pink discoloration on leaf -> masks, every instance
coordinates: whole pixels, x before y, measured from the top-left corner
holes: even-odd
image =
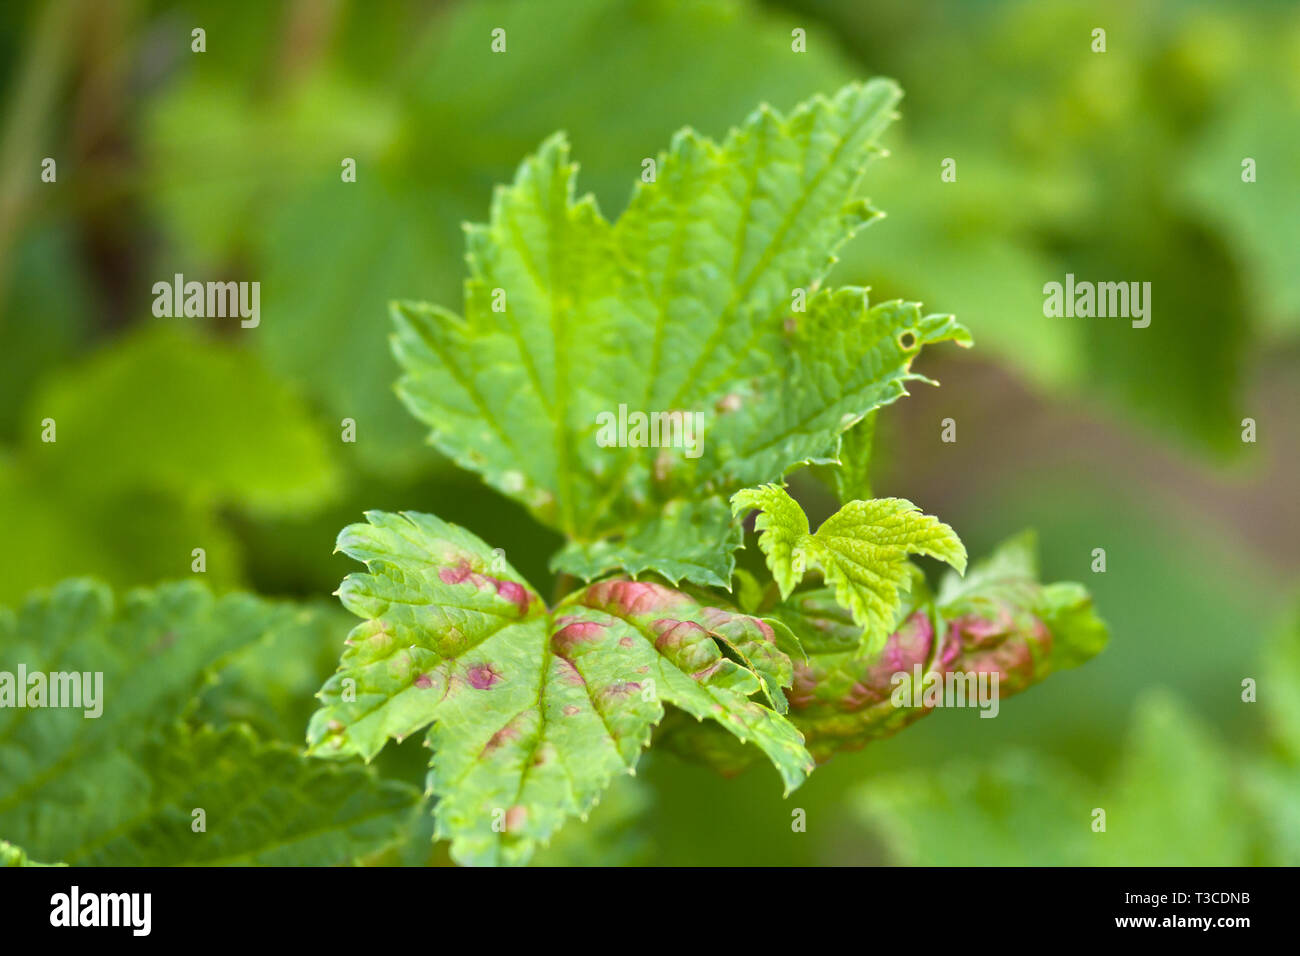
[[[571,686],[585,686],[586,681],[573,663],[565,658],[560,658],[558,666],[560,667],[562,674],[561,679]]]
[[[468,559],[462,558],[455,566],[441,568],[438,573],[440,579],[443,583],[451,585],[470,583],[480,590],[490,587],[500,597],[516,606],[521,617],[527,614],[533,599],[533,594],[520,583],[473,571]]]
[[[505,816],[505,827],[507,832],[515,832],[521,829],[526,824],[528,812],[527,808],[521,805],[515,805],[508,809]]]
[[[796,711],[805,709],[813,705],[817,699],[816,693],[818,685],[818,673],[814,665],[796,660],[794,664],[794,678],[793,683],[787,694],[788,701],[791,708]]]
[[[459,584],[465,582],[470,579],[473,572],[467,559],[462,559],[456,566],[449,568],[443,568],[439,570],[439,577],[442,582],[448,584]]]
[[[1042,621],[1025,613],[1018,622],[1010,607],[1001,605],[995,617],[989,618],[974,614],[963,615],[950,622],[947,639],[958,648],[959,661],[956,657],[953,666],[968,672],[998,674],[999,694],[1012,694],[1034,683],[1037,662],[1050,654],[1053,642],[1051,632]]]
[[[739,637],[747,633],[768,642],[774,642],[775,636],[770,625],[758,618],[713,607],[702,607],[701,616],[708,628],[726,633],[730,637]]]
[[[630,636],[621,637],[618,642],[621,647],[628,648],[634,646],[635,640]]]
[[[467,671],[467,678],[472,687],[481,690],[489,689],[502,679],[500,675],[491,664],[471,666]]]
[[[414,682],[414,686],[420,689],[430,689],[433,685],[433,681],[429,674],[420,674]]]
[[[620,682],[606,687],[602,692],[605,697],[625,697],[641,689],[641,685],[636,682]]]
[[[531,596],[521,584],[511,581],[489,577],[488,580],[496,585],[498,594],[518,607],[521,616],[526,615],[531,602]]]
[[[597,583],[588,588],[583,599],[588,606],[608,608],[618,616],[638,616],[661,612],[668,609],[691,606],[694,602],[687,596],[679,592],[652,582],[640,582],[621,579],[616,579]]]
[[[887,640],[879,655],[834,703],[839,711],[855,712],[888,700],[893,691],[892,676],[900,672],[911,675],[918,664],[927,670],[933,648],[934,632],[929,616],[922,611],[910,616]],[[793,685],[789,694],[790,706],[795,710],[803,710],[819,704],[817,691],[823,678],[817,664],[795,661]]]
[[[663,618],[655,621],[651,624],[651,629],[656,635],[655,647],[661,651],[668,648],[679,646],[686,642],[708,636],[707,630],[701,625],[691,621],[681,621],[669,618]]]
[[[566,705],[563,709],[564,716],[574,716],[580,712],[580,708],[575,705]]]
[[[972,613],[956,618],[950,623],[950,627],[960,638],[964,647],[969,648],[987,647],[995,645],[1015,630],[1015,622],[1010,608],[1004,605],[1000,605],[995,616],[988,618]]]
[[[604,634],[606,625],[597,622],[585,621],[575,621],[558,630],[553,636],[552,641],[553,647],[563,656],[568,656],[577,644],[598,642]]]

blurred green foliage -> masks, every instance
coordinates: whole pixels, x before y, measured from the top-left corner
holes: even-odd
[[[556,536],[437,457],[394,396],[386,303],[394,297],[456,302],[463,277],[461,221],[485,219],[490,193],[546,135],[564,128],[583,162],[580,181],[613,217],[627,202],[626,184],[683,123],[715,137],[762,99],[782,108],[856,78],[890,74],[904,87],[903,117],[867,178],[872,202],[890,214],[847,246],[832,281],[873,284],[875,300],[901,294],[957,315],[976,337],[976,350],[935,375],[946,383],[885,412],[874,445],[874,493],[903,495],[952,524],[975,553],[1026,524],[1038,527],[1046,577],[1086,580],[1113,634],[1100,660],[1008,703],[994,722],[951,712],[825,767],[789,802],[761,769],[727,781],[663,755],[648,761],[647,784],[622,806],[640,821],[630,858],[659,863],[942,861],[1092,861],[1295,862],[1300,841],[1294,732],[1262,733],[1253,706],[1294,727],[1294,651],[1260,654],[1300,570],[1296,503],[1300,394],[1300,8],[1284,3],[851,0],[558,2],[233,4],[52,0],[0,8],[0,524],[0,605],[75,574],[92,574],[118,587],[189,576],[192,548],[205,548],[208,585],[322,599],[349,568],[331,553],[335,532],[367,508],[431,510],[507,548],[515,568],[540,583]],[[242,719],[294,743],[346,628],[299,636],[303,673],[267,675],[255,652],[199,704],[212,719]],[[1042,285],[1064,276],[1153,282],[1153,324],[1143,331],[1116,320],[1043,318]],[[262,322],[149,318],[152,283],[173,276],[261,282]],[[1130,842],[1120,818],[1154,820],[1172,799],[1191,802],[1185,815]],[[1096,850],[1087,812],[1112,806],[1109,848]],[[415,780],[424,754],[404,748],[385,768]],[[795,487],[811,513],[830,498],[807,482]],[[596,861],[603,836],[556,858]],[[959,443],[940,446],[937,422],[957,417]],[[1260,705],[1240,702],[1240,680],[1260,679]],[[1242,417],[1259,421],[1259,444],[1240,442]],[[1090,552],[1107,547],[1107,574],[1089,574]],[[58,182],[39,182],[41,158],[57,158]],[[508,53],[491,53],[489,31],[507,28]],[[793,807],[809,811],[808,833],[790,831]],[[192,27],[207,30],[207,53],[190,53]],[[341,419],[356,420],[357,443],[340,442]],[[791,52],[792,29],[807,30],[807,53]],[[57,420],[57,443],[41,442],[43,418]],[[357,182],[340,181],[343,158],[356,159]],[[1107,52],[1090,51],[1096,27],[1107,30]],[[1258,181],[1242,182],[1243,158],[1256,160]],[[943,159],[956,160],[956,182],[940,181]],[[889,769],[876,791],[862,781]]]

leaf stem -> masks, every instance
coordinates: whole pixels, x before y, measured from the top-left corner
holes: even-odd
[[[577,578],[573,575],[566,572],[561,572],[555,579],[551,602],[552,606],[557,604],[575,588],[578,582]]]
[[[767,586],[755,610],[755,615],[760,615],[771,609],[777,602],[780,597],[780,593],[779,586],[775,580],[771,580]]]

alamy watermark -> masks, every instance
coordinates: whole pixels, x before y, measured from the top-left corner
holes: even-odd
[[[1076,282],[1073,273],[1067,273],[1064,284],[1057,282],[1048,282],[1043,286],[1044,300],[1043,315],[1049,317],[1119,317],[1132,319],[1132,328],[1147,328],[1151,320],[1151,282]]]
[[[0,708],[58,708],[81,709],[84,717],[93,719],[101,716],[103,709],[103,672],[28,672],[25,665],[19,664],[16,672],[0,671]]]
[[[996,717],[1000,708],[998,692],[999,676],[997,671],[960,672],[952,671],[942,674],[932,671],[922,672],[921,664],[915,664],[912,673],[901,671],[894,673],[889,680],[892,686],[891,701],[896,708],[979,707],[981,719]]]
[[[152,896],[150,892],[110,893],[81,892],[79,885],[72,885],[68,893],[55,893],[50,900],[51,910],[49,921],[52,927],[122,927],[131,929],[134,936],[148,936],[151,931],[151,908]]]
[[[260,283],[256,281],[201,282],[197,281],[185,281],[183,274],[177,273],[172,282],[162,281],[154,283],[152,290],[154,294],[153,315],[157,317],[212,317],[216,318],[239,317],[242,328],[256,328],[260,322]]]
[[[667,411],[647,412],[639,411],[629,412],[627,404],[619,404],[617,413],[606,411],[597,414],[596,423],[599,427],[597,442],[600,447],[669,448],[681,448],[685,457],[694,459],[702,456],[703,412]]]

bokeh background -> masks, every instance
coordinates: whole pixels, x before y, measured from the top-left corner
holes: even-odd
[[[856,78],[889,74],[905,88],[902,113],[867,181],[872,202],[889,214],[848,245],[834,278],[956,313],[975,333],[976,349],[928,351],[920,369],[937,380],[881,414],[875,493],[904,495],[955,526],[975,556],[1025,526],[1038,529],[1045,577],[1089,586],[1113,636],[1101,658],[1004,703],[998,720],[942,710],[896,737],[829,762],[787,801],[765,766],[730,780],[654,752],[584,826],[570,826],[542,861],[674,864],[949,863],[1300,863],[1300,502],[1300,7],[1292,2],[1034,2],[1030,0],[394,2],[187,3],[48,0],[0,6],[0,604],[73,575],[94,575],[120,588],[189,576],[192,547],[205,547],[210,586],[323,602],[350,565],[332,552],[335,533],[367,508],[428,510],[473,529],[545,590],[554,535],[437,455],[394,396],[386,301],[399,297],[460,304],[462,221],[484,219],[492,187],[556,128],[568,131],[586,188],[611,218],[623,208],[641,164],[685,124],[718,137],[763,100],[783,109]],[[304,644],[292,674],[251,658],[239,683],[202,704],[296,742],[340,647]],[[1153,283],[1153,323],[1139,331],[1123,320],[1044,318],[1042,286],[1065,276]],[[154,319],[151,286],[173,277],[261,282],[261,327],[226,319]],[[383,771],[418,781],[425,754],[409,742],[384,757]],[[793,485],[813,513],[833,504],[816,474]],[[1126,822],[1102,835],[1090,831],[1093,807]],[[42,419],[57,419],[58,443],[40,442]],[[493,28],[507,29],[507,54],[489,50]],[[356,444],[340,442],[341,419],[356,420]],[[57,182],[39,181],[44,157],[57,160]],[[792,809],[807,810],[807,833],[791,832]],[[206,30],[206,53],[190,52],[192,28]],[[945,417],[957,420],[958,441],[939,441]],[[1258,681],[1258,702],[1242,702],[1242,679]],[[343,158],[356,159],[357,182],[340,181]],[[940,182],[943,159],[956,159],[957,182]],[[806,30],[807,52],[791,51],[793,29]],[[1257,161],[1257,182],[1240,178],[1245,157]],[[1093,29],[1106,30],[1106,53],[1092,52]],[[1106,573],[1090,571],[1097,547],[1107,551]],[[1241,441],[1245,417],[1256,421],[1257,442]],[[404,859],[443,861],[419,846]]]

